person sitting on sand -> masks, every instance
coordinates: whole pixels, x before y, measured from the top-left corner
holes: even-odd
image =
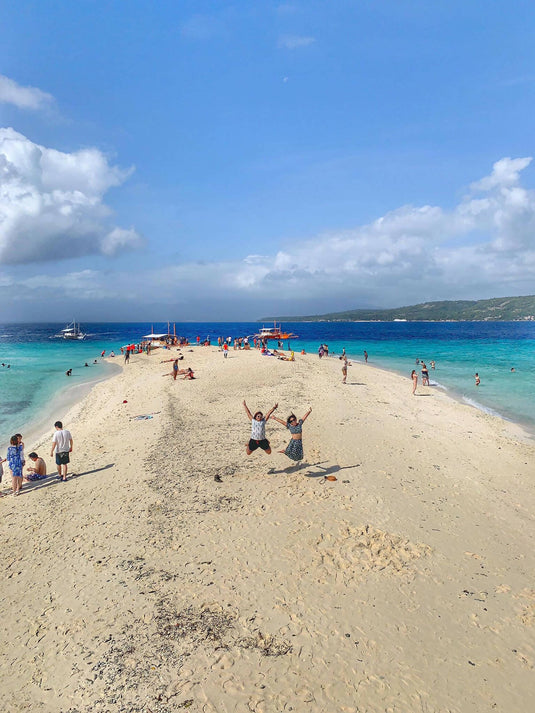
[[[265,454],[271,454],[271,448],[269,442],[266,438],[265,431],[265,425],[273,413],[278,407],[278,403],[272,408],[264,418],[262,411],[257,411],[253,417],[244,399],[243,403],[247,416],[251,422],[251,437],[246,447],[246,452],[248,456],[259,447],[267,453]]]
[[[418,380],[418,375],[416,371],[417,370],[412,370],[411,377],[413,386],[412,393],[414,396],[416,391]]]
[[[35,452],[29,454],[30,460],[35,464],[27,468],[28,474],[22,479],[25,481],[35,481],[43,479],[47,477],[47,470],[45,461]]]
[[[293,413],[287,418],[286,422],[274,416],[271,418],[288,428],[291,434],[291,438],[286,449],[279,452],[288,456],[291,460],[298,461],[303,459],[302,430],[302,425],[311,413],[312,409],[310,407],[308,411],[299,421]]]
[[[190,368],[186,368],[188,369],[185,369],[183,373],[184,373],[183,379],[186,380],[191,380],[195,379],[194,373],[192,369]]]

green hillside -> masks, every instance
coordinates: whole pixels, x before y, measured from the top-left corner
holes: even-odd
[[[445,301],[427,302],[415,305],[389,309],[357,309],[319,315],[295,316],[285,316],[275,317],[277,321],[384,321],[404,320],[411,321],[508,321],[535,320],[535,296],[529,296],[507,297],[473,301],[466,300],[458,301]],[[266,318],[260,321],[274,320],[274,317]]]

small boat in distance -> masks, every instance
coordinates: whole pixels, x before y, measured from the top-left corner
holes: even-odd
[[[262,326],[262,328],[259,332],[253,336],[261,340],[286,340],[298,338],[298,335],[291,333],[292,332],[283,331],[281,325],[274,322],[274,327],[268,327]]]
[[[86,338],[86,334],[81,330],[80,324],[74,320],[57,334],[53,336],[56,338],[61,338],[67,340],[83,340]]]

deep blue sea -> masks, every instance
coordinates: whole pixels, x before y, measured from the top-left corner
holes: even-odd
[[[290,345],[296,351],[316,352],[320,343],[328,343],[331,354],[340,354],[343,347],[351,358],[363,361],[363,351],[367,349],[370,364],[398,372],[408,377],[418,358],[427,362],[432,384],[475,406],[535,429],[535,322],[383,323],[349,323],[285,323],[283,327],[299,335]],[[15,432],[20,432],[38,421],[40,415],[65,396],[74,398],[82,385],[108,377],[114,369],[100,359],[101,350],[120,352],[121,345],[137,341],[154,328],[154,332],[167,332],[167,324],[129,323],[93,323],[81,325],[89,337],[84,341],[70,342],[51,338],[65,324],[0,324],[0,362],[7,366],[0,366],[0,453],[4,452],[8,437]],[[210,336],[214,345],[218,336],[244,336],[256,333],[261,325],[256,323],[176,323],[176,333],[195,342],[196,336]],[[475,387],[474,372],[479,372],[482,385]],[[436,371],[430,369],[430,360],[436,361]],[[74,371],[70,378],[64,375],[69,367]],[[56,413],[54,419],[62,417],[63,413]]]

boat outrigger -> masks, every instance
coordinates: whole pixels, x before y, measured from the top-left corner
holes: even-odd
[[[262,328],[257,334],[253,335],[256,339],[262,340],[278,340],[278,341],[294,339],[298,338],[298,335],[291,333],[292,332],[283,331],[281,325],[274,322],[274,327],[268,327],[262,326]]]
[[[62,338],[66,340],[83,340],[86,338],[86,334],[81,330],[80,324],[73,320],[73,321],[58,333],[59,334],[53,335],[57,338]]]

